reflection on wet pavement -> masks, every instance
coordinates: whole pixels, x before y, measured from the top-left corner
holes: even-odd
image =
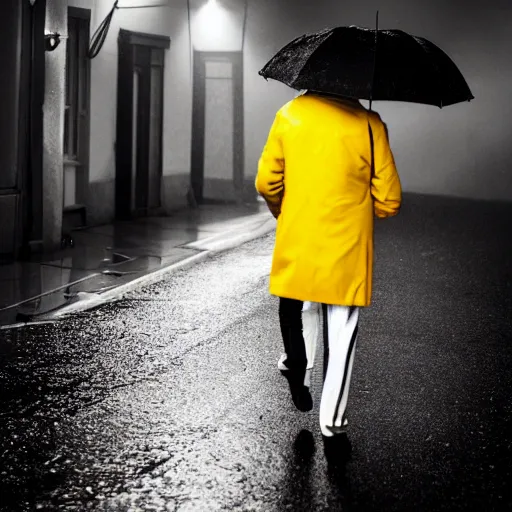
[[[250,205],[205,205],[196,210],[184,210],[167,217],[150,217],[73,231],[74,246],[53,253],[33,256],[31,261],[18,262],[0,265],[0,325],[13,324],[54,310],[74,301],[79,293],[101,293],[147,273],[183,260],[197,253],[198,249],[186,246],[192,242],[208,239],[213,236],[221,236],[226,232],[249,224],[255,215],[266,211],[260,204]]]

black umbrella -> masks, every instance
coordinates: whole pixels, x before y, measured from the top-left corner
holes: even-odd
[[[259,73],[262,77],[274,79],[298,90],[305,89],[360,99],[402,101],[434,105],[440,107],[470,100],[474,98],[462,74],[449,56],[433,43],[423,38],[414,36],[400,30],[375,30],[354,26],[327,29],[298,37],[283,48],[269,61]]]

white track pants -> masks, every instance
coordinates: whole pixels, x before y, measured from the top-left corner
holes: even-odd
[[[327,362],[326,372],[324,367],[324,381],[320,406],[320,426],[323,435],[330,436],[339,431],[346,425],[345,412],[347,404],[355,351],[358,327],[359,308],[355,307],[328,305],[322,305],[305,301],[303,308],[302,317],[304,338],[308,363],[306,379],[309,386],[311,370],[314,366],[317,342],[320,332],[320,315],[323,314],[324,326],[324,358]]]
[[[317,343],[320,333],[320,322],[322,311],[321,304],[312,302],[304,302],[302,311],[303,335],[305,343],[307,360],[307,369],[310,370],[314,367],[315,358],[317,347]]]

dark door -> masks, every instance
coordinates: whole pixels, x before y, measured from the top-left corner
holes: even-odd
[[[23,189],[26,195],[24,214],[24,246],[34,244],[33,249],[42,248],[42,223],[43,199],[42,195],[43,183],[43,110],[45,91],[45,51],[44,38],[46,19],[46,0],[38,1],[31,7],[30,34],[30,42],[27,46],[27,53],[31,54],[30,63],[30,84],[27,91],[30,95],[28,140],[29,147],[26,153],[28,157],[26,178],[26,183]]]
[[[121,219],[154,214],[160,212],[161,202],[162,153],[163,102],[164,52],[170,45],[170,38],[137,33],[121,30],[119,40],[119,69],[116,156],[116,217]]]
[[[0,260],[3,256],[9,259],[22,255],[22,250],[28,250],[29,244],[41,239],[42,217],[42,109],[44,94],[44,30],[46,1],[42,0],[32,6],[29,2],[21,2],[14,0],[3,0],[0,4],[0,28],[3,44],[0,56],[0,64],[2,71],[0,75],[0,158]]]
[[[237,202],[243,199],[243,92],[242,59],[242,52],[195,52],[194,60],[192,155],[192,170],[191,183],[196,201],[204,203],[211,202]]]

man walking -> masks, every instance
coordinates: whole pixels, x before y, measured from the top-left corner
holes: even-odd
[[[312,402],[306,377],[308,358],[302,330],[302,311],[304,301],[322,304],[327,351],[323,358],[328,361],[320,406],[320,428],[326,439],[344,431],[345,415],[357,337],[359,308],[370,306],[372,287],[373,244],[373,219],[393,216],[399,212],[401,201],[401,187],[385,126],[377,113],[367,110],[356,100],[308,92],[291,101],[278,111],[259,162],[256,187],[277,219],[277,228],[270,279],[270,293],[280,298],[279,315],[285,353],[279,362],[279,367],[288,380],[293,401],[300,411],[312,410]]]

